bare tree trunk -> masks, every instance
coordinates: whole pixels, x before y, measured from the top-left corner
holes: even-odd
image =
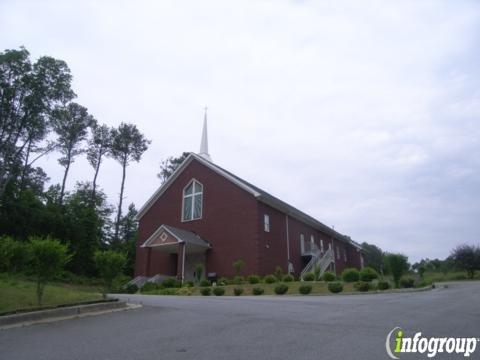
[[[97,178],[99,171],[101,159],[101,152],[97,160],[97,164],[95,169],[95,173],[92,185],[92,204],[95,205],[96,188],[96,184]]]
[[[121,186],[119,202],[115,227],[115,231],[114,240],[118,242],[119,240],[118,236],[119,234],[119,228],[122,211],[123,196],[125,179],[126,175],[126,167],[127,165],[125,160],[122,165],[123,166],[123,170]]]
[[[69,158],[66,166],[64,175],[62,183],[61,191],[59,200],[59,204],[62,205],[63,203],[64,194],[65,190],[66,181],[68,174],[71,162],[71,159]]]
[[[20,193],[21,195],[24,189],[24,184],[27,171],[29,167],[29,163],[28,163],[31,150],[31,141],[29,141],[27,148],[24,165],[22,171],[20,182]]]

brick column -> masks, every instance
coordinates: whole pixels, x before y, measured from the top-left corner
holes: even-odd
[[[150,270],[151,254],[152,249],[149,246],[147,249],[147,259],[145,263],[145,276],[150,276],[149,274]]]
[[[184,277],[184,270],[185,250],[185,244],[184,242],[180,242],[178,243],[177,262],[177,279],[182,281],[183,283]]]

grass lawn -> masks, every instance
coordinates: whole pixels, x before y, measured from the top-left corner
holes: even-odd
[[[234,291],[233,293],[234,288],[243,288],[244,291],[242,295],[252,295],[252,289],[256,287],[263,288],[264,290],[264,295],[276,295],[274,289],[279,283],[270,284],[260,283],[258,284],[253,284],[231,285],[222,286],[225,290],[225,296],[234,296]],[[298,287],[303,284],[308,284],[312,286],[312,290],[310,294],[331,294],[326,283],[322,281],[314,282],[302,282],[297,281],[293,282],[285,283],[289,288],[287,294],[294,294],[299,295]],[[343,292],[354,292],[353,283],[345,283],[344,286]],[[191,291],[191,295],[200,295],[200,287],[193,287],[188,289]],[[144,294],[160,294],[163,292],[160,290],[154,290],[147,292],[142,293]]]
[[[36,283],[23,277],[4,274],[0,274],[0,313],[22,309],[37,308],[36,293]],[[99,288],[90,286],[66,284],[62,283],[48,283],[45,287],[42,306],[52,306],[64,304],[103,299]]]

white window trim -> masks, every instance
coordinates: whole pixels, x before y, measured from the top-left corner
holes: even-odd
[[[192,178],[183,189],[182,192],[182,198],[181,217],[181,221],[184,222],[192,221],[202,219],[203,215],[203,207],[204,203],[203,198],[204,189],[204,185],[200,182],[194,178]],[[187,197],[192,197],[191,218],[192,219],[185,219],[184,216],[184,206],[185,198]],[[195,209],[194,199],[195,195],[201,195],[202,200],[201,204],[200,213],[200,217],[195,218],[194,215],[194,207]],[[192,190],[192,194],[186,195],[185,194],[185,190],[194,182],[200,184],[202,188],[202,192],[194,192],[195,186],[193,186]]]
[[[266,232],[270,232],[270,218],[268,214],[264,214],[264,231]]]
[[[301,253],[302,254],[304,254],[305,250],[305,238],[303,233],[301,233],[300,236]]]

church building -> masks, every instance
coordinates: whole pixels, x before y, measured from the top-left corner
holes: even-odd
[[[181,280],[193,280],[196,264],[203,264],[206,273],[229,277],[235,276],[233,263],[239,259],[245,263],[242,275],[256,274],[261,276],[273,273],[278,265],[286,272],[299,277],[319,266],[322,273],[327,270],[339,273],[346,267],[362,268],[363,262],[361,246],[348,237],[219,166],[213,162],[208,152],[207,121],[205,116],[200,150],[198,154],[190,153],[174,172],[140,209],[137,218],[139,222],[139,233],[136,250],[135,276],[141,279],[171,277],[176,277]]]

